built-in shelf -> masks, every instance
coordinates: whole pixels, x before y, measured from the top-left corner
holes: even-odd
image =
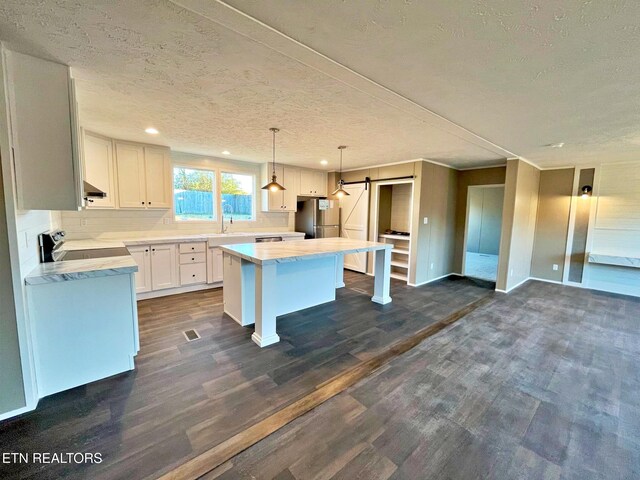
[[[385,234],[380,234],[379,236],[380,238],[384,238],[400,240],[404,240],[409,241],[410,239],[410,235],[403,235]]]
[[[391,272],[390,277],[393,278],[400,280],[407,281],[407,275],[394,272]]]
[[[393,248],[393,249],[391,250],[393,254],[394,253],[402,255],[409,255],[409,250]]]
[[[407,269],[409,268],[409,264],[407,262],[395,261],[392,260],[391,262],[391,266],[399,267],[402,268]]]

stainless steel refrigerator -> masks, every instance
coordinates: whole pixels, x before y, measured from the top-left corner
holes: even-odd
[[[332,200],[312,198],[304,201],[299,201],[297,205],[297,211],[295,215],[295,231],[305,233],[305,239],[314,238],[327,238],[340,236],[340,212],[338,202]]]

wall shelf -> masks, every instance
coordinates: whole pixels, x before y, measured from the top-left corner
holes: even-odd
[[[394,248],[391,250],[393,254],[394,253],[401,255],[409,255],[409,250]]]
[[[382,238],[400,240],[410,241],[411,237],[410,235],[403,235],[385,234],[380,234],[379,237]]]
[[[394,260],[391,261],[391,266],[399,267],[401,268],[408,269],[409,267],[409,266],[408,262]]]

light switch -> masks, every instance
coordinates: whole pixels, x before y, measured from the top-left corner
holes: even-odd
[[[81,218],[80,225],[83,227],[87,226],[87,220],[83,218],[82,220]]]
[[[559,267],[559,265],[557,264],[553,264],[553,271],[558,271]]]
[[[424,217],[423,222],[424,225],[427,225],[428,223],[428,217]]]
[[[163,218],[163,224],[168,225],[170,223],[170,219],[168,218]]]

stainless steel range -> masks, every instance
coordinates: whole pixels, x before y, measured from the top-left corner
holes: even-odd
[[[51,262],[99,258],[125,256],[131,255],[126,247],[105,248],[73,250],[67,251],[62,249],[66,233],[62,230],[50,230],[39,235],[40,256],[41,262]]]

